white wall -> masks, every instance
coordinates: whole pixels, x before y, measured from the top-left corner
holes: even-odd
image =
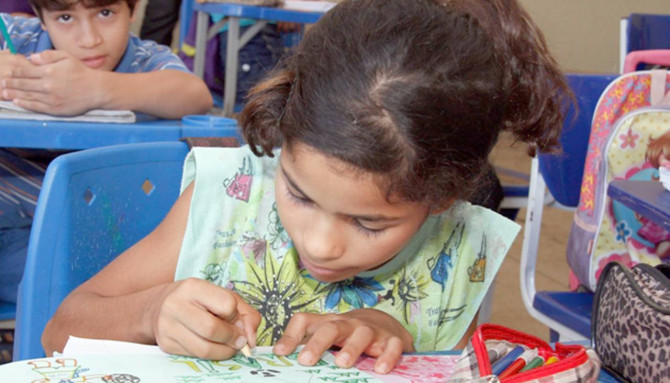
[[[544,32],[550,49],[565,71],[598,72],[618,72],[619,52],[619,23],[622,18],[627,16],[631,13],[645,13],[670,14],[670,0],[519,0],[531,16]]]

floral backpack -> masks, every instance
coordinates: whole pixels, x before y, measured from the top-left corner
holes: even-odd
[[[645,154],[650,138],[657,138],[670,128],[670,106],[660,106],[670,104],[670,73],[665,69],[627,73],[617,78],[605,89],[595,109],[586,157],[578,207],[575,213],[568,242],[567,257],[571,272],[571,289],[581,285],[595,292],[598,276],[608,262],[618,260],[630,266],[642,262],[654,265],[661,262],[655,250],[655,245],[639,234],[645,223],[633,211],[617,202],[613,203],[607,195],[607,186],[611,180],[626,179],[645,180],[658,179],[658,170],[645,160]]]

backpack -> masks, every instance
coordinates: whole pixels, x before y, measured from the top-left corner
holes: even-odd
[[[595,292],[598,277],[607,263],[616,260],[631,266],[641,262],[654,265],[661,262],[652,245],[637,233],[643,224],[633,211],[617,202],[613,203],[607,195],[607,187],[610,181],[621,179],[647,180],[658,179],[658,171],[644,159],[649,137],[657,138],[670,128],[670,107],[655,107],[662,104],[670,104],[670,74],[665,70],[630,72],[617,78],[605,90],[598,101],[594,114],[584,167],[579,204],[575,212],[568,242],[567,257],[572,274],[571,287],[583,286]]]

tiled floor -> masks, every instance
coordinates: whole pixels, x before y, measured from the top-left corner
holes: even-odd
[[[549,339],[549,331],[547,327],[530,316],[524,307],[521,296],[519,279],[520,259],[523,236],[523,229],[515,241],[503,264],[496,280],[490,322],[497,323],[535,335],[547,340]],[[572,212],[553,208],[546,208],[543,215],[540,246],[536,276],[536,286],[538,290],[567,290],[568,270],[565,254],[566,245],[572,219]],[[525,145],[521,143],[515,143],[510,135],[503,135],[492,153],[491,160],[496,165],[526,173],[530,172],[530,158],[526,153]],[[525,209],[521,209],[516,220],[519,224],[523,225],[526,213]],[[503,182],[512,182],[503,176]]]

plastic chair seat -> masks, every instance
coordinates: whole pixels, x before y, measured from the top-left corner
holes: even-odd
[[[529,189],[528,185],[503,185],[503,190],[505,197],[522,197],[524,198],[528,196],[528,193]]]
[[[536,293],[533,302],[533,307],[550,318],[571,328],[588,339],[590,338],[591,328],[591,316],[594,293],[588,292],[543,291]]]

